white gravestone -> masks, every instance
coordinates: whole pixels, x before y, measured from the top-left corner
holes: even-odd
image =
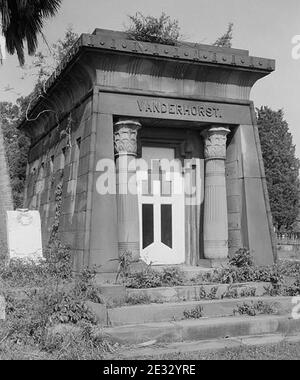
[[[6,318],[6,306],[5,299],[4,297],[0,295],[0,320],[5,320]]]
[[[27,259],[38,260],[43,258],[41,228],[41,221],[39,211],[20,210],[15,211],[7,211],[8,251],[9,249],[9,259]]]

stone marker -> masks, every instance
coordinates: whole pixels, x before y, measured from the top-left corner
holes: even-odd
[[[42,247],[41,226],[41,221],[39,211],[20,210],[15,211],[7,211],[7,216],[8,249],[10,259],[18,258],[19,259],[30,259],[37,260],[43,257]]]
[[[4,297],[0,295],[0,320],[5,320],[6,318],[6,311],[5,313],[6,306],[5,299]]]

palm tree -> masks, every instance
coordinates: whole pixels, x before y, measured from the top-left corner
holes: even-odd
[[[16,51],[21,66],[25,64],[24,43],[27,42],[28,53],[32,56],[35,52],[38,44],[38,35],[42,33],[43,26],[46,19],[55,15],[60,7],[62,0],[0,0],[0,11],[2,31],[6,41],[7,52],[13,55]],[[11,188],[4,142],[1,119],[0,114],[0,256],[5,255],[7,242],[6,235],[6,210],[13,210],[13,205]]]
[[[6,40],[6,45],[8,53],[12,54],[17,53],[20,64],[24,65],[25,61],[24,50],[24,42],[27,41],[28,52],[29,56],[35,53],[38,43],[38,35],[42,34],[42,30],[44,25],[44,21],[50,17],[54,16],[57,12],[63,0],[0,0],[0,10],[2,25],[2,32]]]

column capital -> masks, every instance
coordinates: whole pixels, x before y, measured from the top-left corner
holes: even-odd
[[[216,159],[220,159],[225,160],[226,158],[226,146],[227,136],[230,132],[230,128],[222,127],[215,126],[208,129],[201,133],[201,134],[204,139],[205,145],[205,149],[204,151],[206,160]]]
[[[127,119],[129,120],[121,120],[114,124],[114,142],[115,152],[116,156],[124,155],[128,155],[137,156],[137,137],[138,131],[141,127],[140,123],[136,121]]]

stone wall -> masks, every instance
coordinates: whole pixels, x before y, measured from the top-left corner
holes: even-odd
[[[44,248],[47,245],[56,216],[57,198],[59,185],[62,189],[62,199],[59,223],[59,235],[64,243],[70,246],[76,258],[74,264],[76,268],[82,266],[84,250],[88,249],[86,238],[87,224],[87,209],[89,174],[89,165],[91,157],[92,102],[92,96],[79,106],[71,111],[67,117],[31,148],[27,170],[27,182],[24,206],[32,210],[36,209],[40,211],[42,223],[42,235]]]

